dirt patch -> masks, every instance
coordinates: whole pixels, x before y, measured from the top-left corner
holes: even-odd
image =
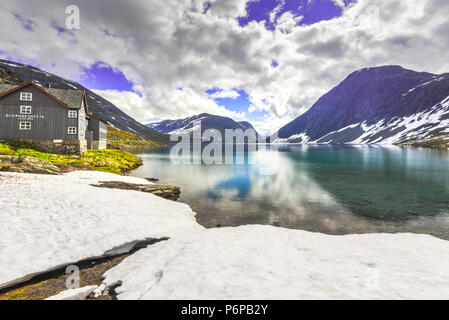
[[[67,290],[66,281],[72,274],[65,273],[66,267],[62,267],[53,271],[36,276],[24,283],[18,284],[6,289],[0,289],[0,300],[42,300],[60,293]],[[95,285],[98,286],[102,283],[104,273],[116,266],[129,256],[140,250],[158,242],[167,240],[169,238],[163,238],[159,239],[150,239],[137,242],[134,247],[130,252],[113,256],[108,256],[99,258],[83,260],[72,264],[77,266],[80,270],[80,287],[91,286]],[[94,300],[115,300],[115,287],[109,288],[109,292],[107,292]]]
[[[33,284],[27,285],[21,287],[0,295],[0,300],[42,300],[54,295],[58,294],[63,291],[67,290],[66,281],[71,274],[64,274],[59,276]],[[114,267],[124,260],[128,255],[124,255],[110,260],[98,263],[92,262],[92,266],[80,270],[80,287],[96,285],[100,285],[102,282],[102,275],[108,270]],[[113,296],[106,294],[98,298],[100,300],[113,300]]]

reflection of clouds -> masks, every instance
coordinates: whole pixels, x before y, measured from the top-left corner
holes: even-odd
[[[411,217],[407,220],[399,222],[371,219],[357,213],[350,201],[361,198],[358,187],[351,186],[351,195],[339,189],[351,182],[342,181],[339,177],[333,177],[334,169],[340,174],[349,172],[337,170],[369,169],[379,173],[383,170],[391,170],[406,177],[418,178],[429,173],[428,166],[442,168],[448,160],[443,157],[395,147],[347,146],[340,148],[325,146],[290,146],[298,152],[282,152],[289,150],[281,147],[279,151],[265,151],[258,153],[269,163],[276,156],[277,173],[270,175],[262,175],[260,169],[263,163],[258,161],[256,165],[173,165],[168,155],[151,154],[143,155],[145,165],[137,170],[134,174],[143,177],[152,177],[161,178],[161,183],[169,183],[181,186],[182,192],[181,201],[188,203],[198,214],[197,218],[199,222],[207,227],[214,227],[218,224],[225,226],[233,226],[245,224],[273,224],[285,227],[337,234],[383,232],[430,232],[443,238],[448,236],[449,217]],[[355,178],[361,186],[370,187],[362,192],[375,192],[376,186],[367,186],[363,179]],[[421,166],[423,162],[427,163],[427,170],[414,170]],[[325,168],[330,163],[332,169],[323,172],[321,168]],[[394,182],[399,185],[407,182],[407,180]],[[361,173],[357,172],[352,177],[357,177]],[[319,154],[321,149],[325,154]],[[338,184],[333,183],[338,179]]]
[[[269,199],[278,210],[272,214],[276,216],[271,218],[278,221],[283,225],[295,225],[300,226],[302,221],[320,219],[313,224],[320,224],[328,230],[335,230],[339,224],[336,220],[341,219],[343,214],[346,218],[344,220],[353,218],[346,209],[337,202],[329,193],[324,190],[308,175],[306,167],[298,169],[291,160],[286,157],[280,157],[279,164],[280,169],[276,175],[270,176],[265,176],[251,177],[251,191],[250,196],[254,198],[264,198]],[[323,217],[324,212],[330,215]]]

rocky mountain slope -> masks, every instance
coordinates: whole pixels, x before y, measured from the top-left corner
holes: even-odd
[[[164,143],[169,142],[169,137],[166,135],[151,129],[137,121],[122,111],[116,106],[78,83],[70,80],[65,79],[35,67],[18,63],[0,59],[0,83],[13,84],[18,84],[29,81],[33,81],[41,85],[50,84],[52,88],[71,89],[85,89],[87,94],[89,109],[90,112],[101,117],[113,126],[126,131],[131,132],[148,139]]]
[[[340,84],[322,97],[305,113],[279,130],[277,143],[326,143],[333,144],[350,143],[354,144],[395,143],[401,143],[412,140],[425,139],[449,134],[449,74],[438,75],[407,70],[399,66],[386,66],[382,67],[364,69],[351,74]]]
[[[201,128],[202,132],[208,129],[215,129],[220,131],[224,138],[224,130],[227,129],[233,129],[231,130],[241,129],[244,131],[251,129],[255,131],[257,136],[257,132],[252,125],[248,122],[237,122],[230,118],[204,113],[183,119],[173,120],[165,120],[160,122],[148,124],[148,126],[160,132],[168,134],[172,134],[192,131],[194,127],[194,123],[197,121],[201,121]]]

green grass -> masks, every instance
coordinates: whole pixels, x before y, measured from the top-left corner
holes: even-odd
[[[108,141],[108,149],[121,150],[133,152],[138,152],[144,150],[152,149],[164,146],[162,143],[148,140],[141,137],[135,134],[127,132],[111,126],[108,126],[108,135],[107,133]]]
[[[145,139],[135,134],[116,128],[112,126],[108,126],[107,131],[107,136],[108,140],[119,140],[117,141],[126,140],[136,140],[145,141]]]
[[[61,165],[74,166],[87,169],[115,173],[126,173],[140,166],[142,162],[140,158],[132,154],[122,150],[89,150],[81,155],[66,155],[43,152],[30,143],[18,141],[5,141],[0,143],[0,154],[6,155],[27,156],[47,161]]]

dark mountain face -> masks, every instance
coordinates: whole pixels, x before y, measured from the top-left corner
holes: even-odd
[[[108,101],[74,81],[67,80],[57,76],[34,67],[5,60],[0,60],[0,83],[15,84],[31,81],[43,86],[49,84],[52,88],[69,89],[85,89],[87,94],[88,104],[90,112],[101,117],[115,127],[133,133],[151,140],[167,143],[170,138],[166,135],[151,129],[132,118],[122,111],[112,103]]]
[[[244,131],[251,129],[255,130],[252,125],[248,122],[236,122],[230,118],[203,113],[198,115],[183,119],[175,120],[167,120],[155,123],[149,124],[150,127],[160,132],[168,134],[186,132],[191,131],[196,121],[201,121],[201,128],[202,132],[209,129],[215,129],[220,131],[224,138],[224,130],[227,129],[233,129],[231,130],[241,129]]]
[[[340,84],[322,97],[305,113],[279,130],[279,137],[278,142],[307,143],[397,143],[412,139],[427,137],[449,132],[449,102],[445,100],[449,95],[449,74],[437,75],[426,73],[420,73],[404,69],[398,66],[387,66],[360,70],[351,74]]]
[[[236,122],[244,129],[242,130],[246,130],[250,129],[255,130],[255,129],[250,122],[244,121],[240,121],[242,122]]]

